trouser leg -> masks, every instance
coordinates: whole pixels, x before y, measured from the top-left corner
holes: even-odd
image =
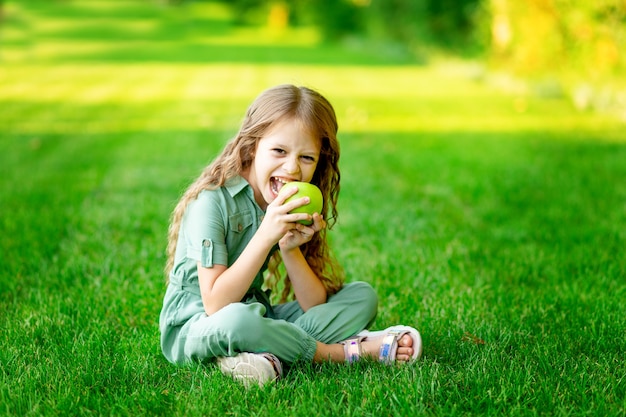
[[[263,317],[266,308],[260,303],[245,304],[241,303],[233,303],[210,316],[202,315],[192,319],[186,324],[186,331],[184,337],[183,361],[200,361],[223,356],[233,356],[241,352],[251,352],[255,353],[268,352],[275,354],[278,358],[288,363],[301,359],[309,361],[313,358],[316,348],[316,341],[302,329],[294,324],[283,320],[279,320]]]
[[[169,358],[174,363],[209,360],[216,357],[233,356],[241,352],[270,352],[286,363],[291,363],[299,359],[311,362],[317,347],[316,341],[324,343],[335,343],[351,336],[368,327],[375,319],[378,301],[376,294],[369,284],[362,282],[355,282],[346,285],[337,293],[330,297],[327,302],[309,309],[306,313],[301,310],[297,302],[274,306],[278,319],[264,318],[265,307],[259,303],[246,304],[242,303],[233,303],[211,315],[199,314],[191,319],[172,336],[177,340]]]
[[[280,305],[274,307],[275,314],[279,317],[292,322],[316,340],[325,343],[335,343],[346,339],[371,325],[376,316],[378,301],[376,293],[368,283],[362,282],[353,282],[344,286],[339,292],[330,297],[326,303],[313,307],[306,312],[302,311],[297,302]]]

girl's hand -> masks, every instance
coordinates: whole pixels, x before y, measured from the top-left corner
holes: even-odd
[[[279,246],[282,251],[288,251],[294,249],[311,240],[313,235],[326,227],[326,223],[318,212],[312,216],[313,223],[309,226],[298,223],[293,224],[294,228],[289,230],[279,241]]]
[[[309,197],[304,197],[285,203],[287,199],[298,191],[294,186],[293,191],[289,191],[277,197],[273,202],[268,205],[266,212],[257,233],[268,239],[271,246],[280,241],[281,249],[283,243],[286,243],[288,248],[295,248],[310,240],[313,234],[325,227],[325,223],[319,214],[316,213],[317,217],[304,213],[289,213],[294,209],[309,203]],[[307,227],[297,222],[304,220],[313,220],[313,224]]]

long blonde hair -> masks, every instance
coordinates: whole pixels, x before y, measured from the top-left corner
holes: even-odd
[[[342,270],[330,253],[326,232],[336,223],[338,215],[336,206],[340,187],[340,174],[338,163],[340,154],[337,136],[338,125],[333,107],[321,94],[309,88],[290,85],[280,85],[262,92],[249,107],[238,133],[225,147],[221,154],[206,167],[198,178],[186,190],[172,213],[168,235],[167,258],[165,272],[168,277],[174,265],[174,259],[181,222],[188,204],[197,198],[202,190],[215,189],[224,185],[227,180],[243,173],[252,163],[258,142],[277,122],[291,118],[299,121],[310,131],[321,139],[322,147],[317,167],[311,182],[319,187],[323,196],[323,208],[321,214],[327,222],[327,228],[315,234],[313,238],[301,248],[308,263],[324,285],[330,295],[341,288],[344,279]],[[291,292],[291,286],[287,274],[280,270],[281,263],[280,252],[276,251],[270,260],[266,285],[270,288],[276,288],[284,278],[281,301],[287,300]]]

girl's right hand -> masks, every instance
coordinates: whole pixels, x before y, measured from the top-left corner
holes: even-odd
[[[265,214],[258,231],[271,240],[272,245],[276,244],[283,236],[292,231],[298,231],[299,220],[312,220],[312,216],[306,213],[289,213],[296,208],[308,204],[310,201],[309,197],[304,197],[285,203],[286,200],[297,192],[297,188],[293,186],[293,189],[278,196],[268,206]]]

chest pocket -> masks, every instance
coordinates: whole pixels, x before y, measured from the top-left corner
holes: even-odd
[[[252,225],[253,221],[253,214],[249,211],[242,211],[244,212],[235,213],[229,217],[229,223],[231,232],[238,233],[243,233]]]

